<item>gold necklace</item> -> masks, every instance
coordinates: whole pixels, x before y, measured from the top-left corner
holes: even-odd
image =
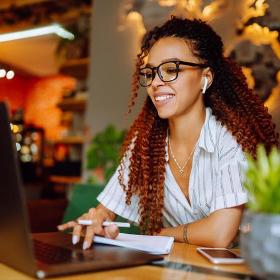
[[[196,143],[194,146],[188,157],[182,167],[181,165],[180,165],[177,160],[173,153],[170,140],[170,137],[168,137],[168,143],[170,151],[172,158],[174,161],[179,170],[179,172],[182,176],[183,175],[185,167],[186,167],[191,157],[194,152],[196,145]]]

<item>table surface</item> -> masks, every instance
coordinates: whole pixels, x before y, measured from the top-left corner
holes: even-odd
[[[230,279],[249,279],[245,276],[253,275],[246,264],[230,265],[213,265],[196,251],[197,246],[179,243],[175,243],[171,253],[165,257],[165,267],[151,265],[147,265],[128,268],[110,270],[106,271],[88,273],[72,275],[68,275],[64,277],[59,277],[49,278],[47,279],[68,280],[93,280],[110,279],[114,280],[137,279],[175,280],[188,279],[209,279],[213,280]],[[0,263],[0,280],[26,280],[35,279]]]

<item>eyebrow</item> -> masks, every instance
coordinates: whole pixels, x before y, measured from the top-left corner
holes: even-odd
[[[170,58],[162,60],[160,64],[167,62],[174,61],[180,61],[181,59],[174,57],[172,58]],[[148,63],[144,66],[147,67],[153,67],[153,65],[149,63]]]

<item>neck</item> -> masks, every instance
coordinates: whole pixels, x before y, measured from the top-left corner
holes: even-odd
[[[172,144],[173,143],[177,145],[189,143],[190,147],[191,146],[197,141],[204,123],[206,114],[206,110],[204,106],[203,105],[200,109],[196,108],[183,115],[169,120],[169,135],[172,140]]]

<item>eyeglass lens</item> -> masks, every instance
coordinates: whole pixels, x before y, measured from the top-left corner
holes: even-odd
[[[160,79],[164,82],[168,82],[172,81],[176,79],[178,74],[178,68],[175,62],[167,62],[162,64],[157,67],[151,68],[152,67],[147,67],[140,70],[140,84],[143,86],[147,86],[151,85],[152,82],[155,77],[157,71],[157,73]]]

